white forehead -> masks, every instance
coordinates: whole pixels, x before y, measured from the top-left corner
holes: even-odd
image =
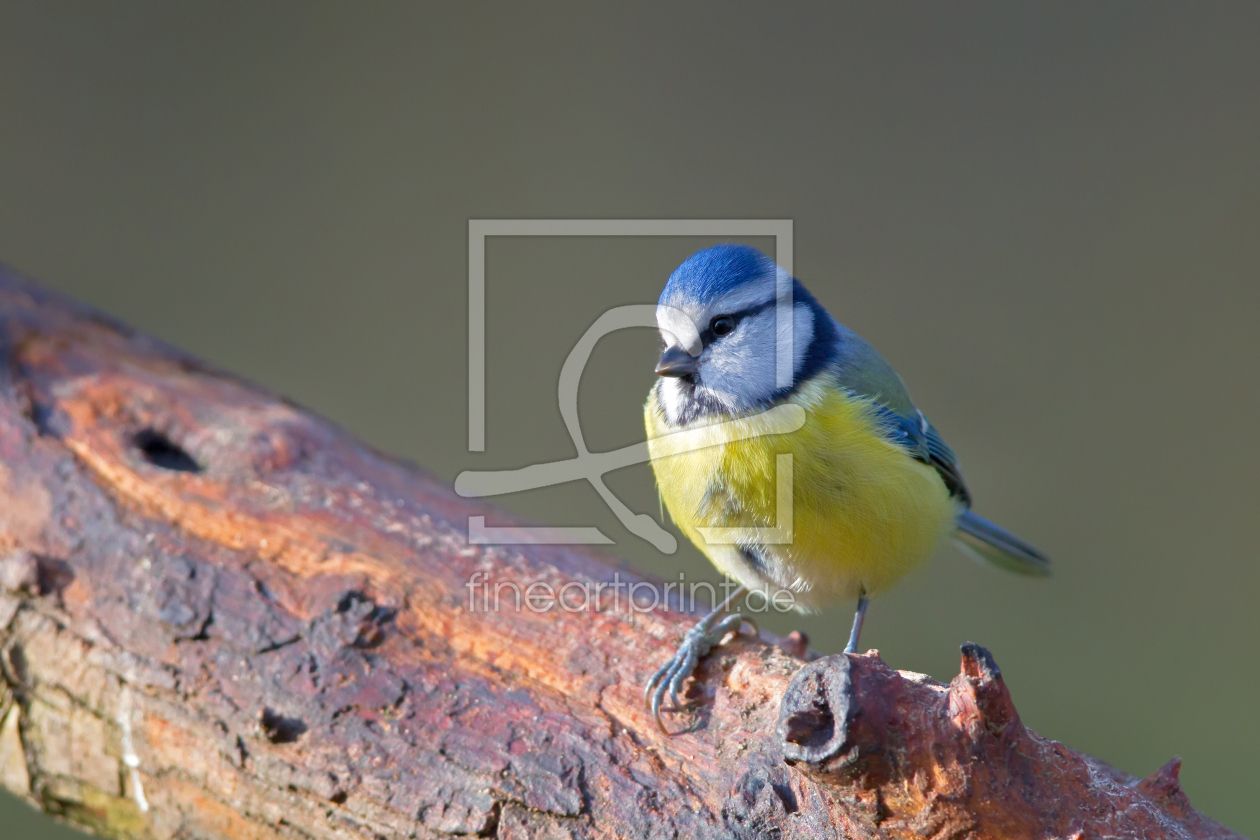
[[[791,279],[783,269],[776,266],[776,271],[742,285],[707,302],[693,301],[673,301],[669,304],[661,303],[656,309],[656,320],[663,339],[668,343],[681,345],[694,355],[698,355],[701,348],[699,333],[714,316],[736,312],[765,303],[775,298],[780,280],[785,280],[787,289],[791,289]]]

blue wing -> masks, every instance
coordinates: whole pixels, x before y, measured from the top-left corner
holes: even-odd
[[[957,499],[966,507],[970,507],[971,497],[964,480],[955,455],[936,430],[917,409],[912,417],[904,416],[881,404],[877,404],[876,408],[890,438],[896,443],[904,447],[913,458],[934,467],[944,482],[952,497]]]

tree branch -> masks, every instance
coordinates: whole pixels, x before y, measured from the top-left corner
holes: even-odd
[[[1024,729],[989,654],[965,648],[962,673],[947,687],[889,669],[874,655],[825,658],[807,665],[773,644],[738,638],[700,666],[676,735],[660,734],[642,704],[642,687],[695,617],[668,609],[630,611],[624,586],[644,579],[612,561],[563,547],[468,546],[468,515],[511,524],[506,514],[470,504],[431,478],[362,446],[339,428],[0,269],[0,783],[44,808],[101,834],[132,838],[434,838],[455,834],[504,837],[1237,837],[1193,811],[1177,786],[1175,762],[1141,782]],[[509,587],[497,612],[470,598],[469,581],[519,586],[580,583],[599,600],[587,610],[517,610]]]

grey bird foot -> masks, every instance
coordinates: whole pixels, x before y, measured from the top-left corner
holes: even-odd
[[[748,622],[756,630],[756,624],[738,613],[724,613],[719,609],[706,616],[687,632],[679,648],[670,660],[652,676],[645,689],[645,702],[649,707],[660,729],[667,732],[661,718],[661,705],[667,693],[675,710],[680,708],[678,696],[684,682],[693,672],[700,659],[705,656],[729,634],[738,632],[742,624]]]

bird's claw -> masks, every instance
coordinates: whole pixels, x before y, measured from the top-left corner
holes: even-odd
[[[700,659],[706,655],[730,633],[737,632],[745,621],[756,626],[752,621],[739,614],[724,614],[715,612],[707,616],[687,631],[680,646],[671,659],[650,678],[645,690],[645,701],[662,731],[667,732],[662,720],[660,710],[667,693],[675,710],[680,708],[678,696],[684,682],[693,672]]]

